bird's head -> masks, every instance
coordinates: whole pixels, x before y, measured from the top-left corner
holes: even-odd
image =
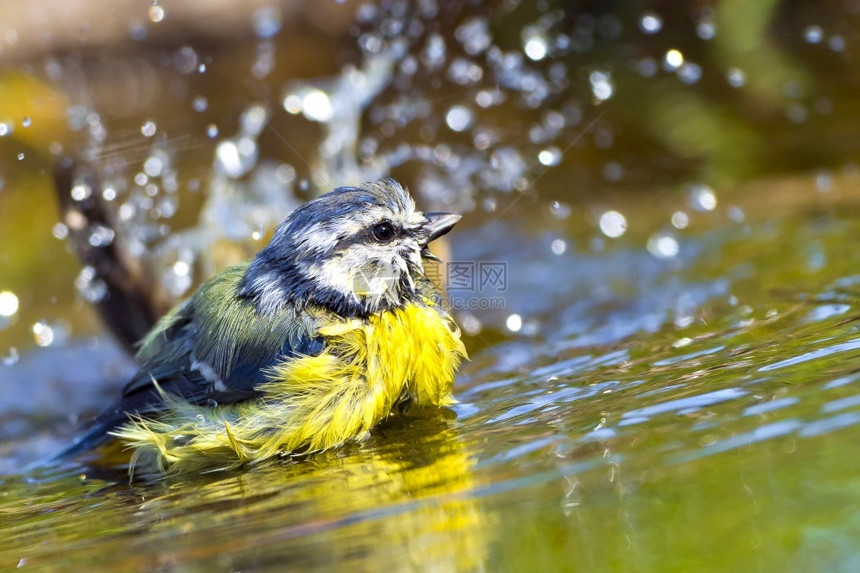
[[[342,316],[360,316],[396,307],[417,296],[417,281],[425,279],[422,258],[433,258],[428,249],[429,242],[449,232],[461,216],[447,213],[426,213],[416,210],[414,201],[405,189],[391,178],[357,187],[341,187],[307,203],[292,213],[278,226],[270,243],[252,261],[243,279],[239,295],[255,299],[263,312],[272,312],[289,301],[300,305],[311,301],[329,308]]]

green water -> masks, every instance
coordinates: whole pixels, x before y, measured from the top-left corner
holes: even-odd
[[[452,410],[419,412],[386,421],[367,442],[302,459],[282,460],[229,473],[168,478],[80,461],[26,472],[26,466],[63,447],[82,417],[108,404],[132,366],[73,286],[80,264],[54,235],[57,218],[51,182],[52,158],[38,138],[75,142],[75,137],[24,129],[0,140],[0,291],[16,292],[21,308],[0,330],[0,570],[79,571],[427,570],[436,571],[853,571],[860,569],[860,461],[860,182],[856,82],[860,25],[853,5],[827,4],[818,14],[797,3],[760,3],[761,11],[738,20],[738,3],[728,2],[715,15],[718,44],[696,39],[697,7],[683,21],[666,10],[661,34],[644,36],[635,25],[649,5],[609,6],[626,31],[567,61],[570,84],[559,92],[586,110],[562,163],[549,169],[531,164],[529,190],[509,193],[480,189],[450,241],[450,261],[504,263],[507,278],[501,307],[457,312],[471,360],[460,369]],[[299,18],[278,39],[279,50],[301,55],[298,61],[280,59],[270,85],[247,80],[257,45],[215,36],[209,74],[188,79],[184,96],[164,88],[151,105],[111,112],[112,99],[127,88],[82,49],[97,107],[113,122],[102,162],[124,156],[131,165],[148,154],[152,142],[140,140],[140,123],[157,116],[182,163],[183,226],[192,224],[205,192],[187,190],[185,180],[210,173],[213,140],[204,133],[209,119],[163,103],[205,92],[222,125],[236,124],[239,106],[279,97],[284,78],[313,77],[326,37]],[[680,48],[704,69],[701,82],[687,86],[672,74],[646,78],[629,70],[644,53],[660,58],[670,46]],[[599,107],[589,104],[588,79],[595,62],[612,67],[618,93]],[[496,7],[499,43],[519,38],[517,14]],[[124,52],[115,57],[132,67],[165,59],[155,39],[137,59]],[[600,229],[601,216],[611,209],[625,215],[627,228],[618,238]],[[743,63],[747,74],[743,89],[725,86],[726,69]],[[294,148],[311,149],[312,132],[283,129]],[[521,124],[502,124],[510,141],[529,150]],[[711,185],[716,204],[691,195],[690,184]],[[288,154],[279,139],[261,142],[262,155]],[[342,21],[334,26],[341,48],[355,44]],[[152,76],[176,86],[170,60]],[[624,178],[602,177],[612,162],[624,164]],[[53,330],[47,345],[34,326],[41,319]],[[30,73],[27,63],[6,62],[3,70]],[[415,173],[405,167],[397,174],[415,188]],[[231,71],[248,81],[220,87]],[[457,136],[440,131],[436,143],[455,144]],[[578,8],[569,8],[572,26],[583,27]],[[823,26],[825,39],[816,42],[809,26]],[[454,91],[435,100],[453,103],[464,94]],[[499,121],[519,115],[509,109],[497,112]],[[26,101],[42,93],[25,85]]]
[[[636,269],[651,264],[650,255],[618,249],[604,255],[611,263],[596,280],[617,280],[617,274],[642,272],[639,292],[626,292],[578,307],[581,318],[597,313],[598,321],[580,328],[564,314],[583,301],[555,299],[542,320],[548,330],[531,338],[516,337],[484,346],[463,369],[455,414],[423,413],[385,425],[369,442],[302,461],[277,463],[233,474],[167,480],[143,475],[130,485],[121,474],[98,477],[82,467],[4,479],[1,510],[5,538],[0,559],[6,568],[21,562],[38,569],[141,568],[246,570],[271,567],[522,570],[852,570],[856,567],[859,497],[854,450],[860,429],[860,374],[856,363],[860,339],[854,308],[858,292],[858,213],[842,208],[721,225],[687,236],[684,246],[696,252],[679,268]],[[685,327],[645,320],[634,333],[606,344],[581,344],[577,339],[610,323],[640,320],[674,292],[700,295],[693,321]]]

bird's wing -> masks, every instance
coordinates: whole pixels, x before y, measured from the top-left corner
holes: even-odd
[[[137,356],[141,368],[124,388],[121,406],[124,412],[150,413],[159,411],[162,401],[158,389],[197,404],[209,402],[230,403],[253,397],[259,385],[267,380],[266,369],[292,356],[320,354],[325,344],[317,334],[317,318],[311,313],[298,313],[293,305],[287,304],[279,311],[268,314],[259,314],[253,301],[237,297],[238,286],[245,266],[231,268],[202,286],[194,296],[165,316],[145,339]]]
[[[321,315],[308,308],[299,313],[292,304],[285,304],[282,310],[269,314],[258,313],[253,302],[237,296],[238,286],[245,268],[240,266],[229,269],[203,285],[193,297],[178,306],[162,319],[145,338],[136,357],[141,367],[125,387],[119,400],[93,420],[83,434],[53,459],[68,458],[98,446],[109,439],[109,432],[128,421],[130,415],[150,415],[165,409],[164,393],[176,396],[196,405],[210,402],[231,403],[254,396],[259,385],[267,380],[265,369],[293,356],[318,354],[324,350],[324,343],[317,333]]]

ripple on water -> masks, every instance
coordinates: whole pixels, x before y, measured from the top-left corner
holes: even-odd
[[[638,424],[647,421],[652,417],[661,414],[701,408],[746,396],[750,392],[737,388],[728,388],[702,394],[671,400],[658,404],[628,411],[622,414],[619,426]]]
[[[798,356],[794,356],[774,363],[765,365],[759,368],[759,372],[766,372],[800,364],[806,362],[833,355],[839,353],[860,349],[860,339],[856,339],[847,342],[836,344],[804,353]]]

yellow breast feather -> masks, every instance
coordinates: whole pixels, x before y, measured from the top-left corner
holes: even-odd
[[[153,455],[161,471],[223,469],[269,458],[280,453],[319,451],[364,438],[374,426],[391,413],[399,401],[407,400],[419,405],[447,406],[456,403],[451,393],[457,367],[466,354],[458,329],[448,314],[425,301],[382,312],[365,319],[336,319],[317,333],[326,339],[326,348],[321,354],[288,359],[271,369],[268,382],[260,386],[261,398],[219,407],[198,406],[164,393],[167,409],[157,419],[137,418],[115,433],[134,449],[133,463],[142,455]]]

